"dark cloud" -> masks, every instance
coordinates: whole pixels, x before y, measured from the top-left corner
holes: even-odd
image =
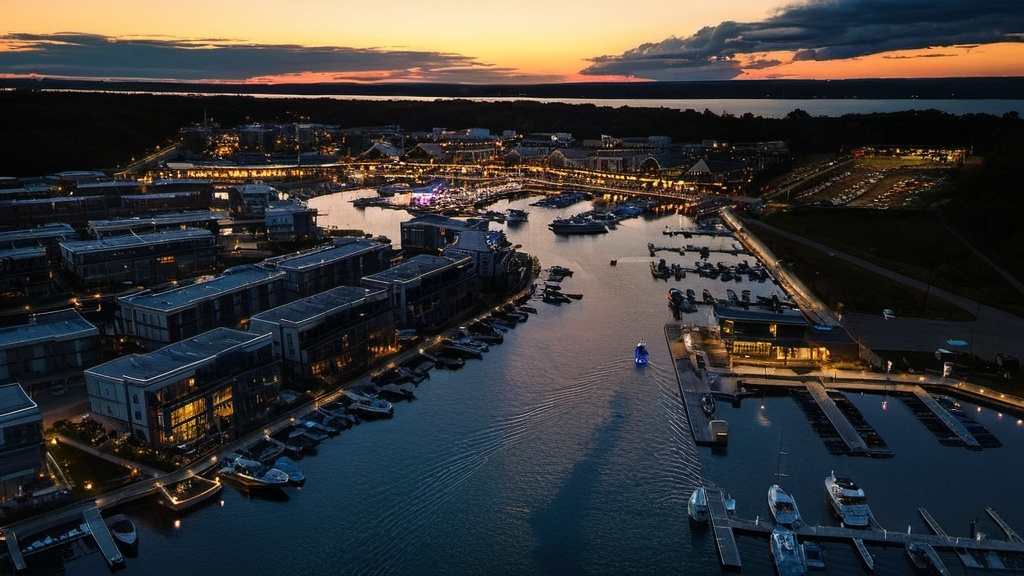
[[[796,60],[836,60],[896,50],[1024,40],[1024,0],[979,0],[972,2],[961,0],[810,0],[804,3],[786,6],[765,21],[750,23],[725,22],[713,27],[707,27],[686,38],[669,38],[660,42],[643,44],[620,55],[595,57],[582,73],[591,75],[620,74],[659,80],[684,80],[705,79],[706,75],[739,76],[742,64],[735,57],[757,52],[792,51]]]
[[[0,72],[9,74],[93,78],[150,79],[191,81],[206,80],[244,81],[250,79],[314,73],[330,78],[381,80],[411,80],[433,82],[544,81],[550,78],[522,76],[512,69],[492,66],[465,55],[435,52],[365,48],[245,44],[227,39],[118,38],[78,33],[44,34],[11,34],[0,36],[0,44],[8,50],[0,50]]]

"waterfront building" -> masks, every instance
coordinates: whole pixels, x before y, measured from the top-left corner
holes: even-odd
[[[749,357],[755,359],[782,362],[788,365],[806,364],[811,365],[841,359],[853,361],[859,356],[856,342],[840,327],[812,326],[800,311],[786,308],[772,310],[766,307],[753,306],[746,308],[715,305],[715,314],[726,349],[735,357]]]
[[[335,239],[328,245],[297,253],[268,259],[262,264],[268,268],[282,270],[285,274],[285,287],[286,301],[292,301],[342,285],[351,286],[358,286],[364,276],[386,270],[390,265],[392,250],[390,244],[364,238],[347,237]]]
[[[78,183],[74,192],[75,196],[98,196],[103,198],[108,209],[117,209],[122,206],[122,196],[140,195],[143,191],[143,183],[137,180],[115,179],[100,180]]]
[[[197,336],[179,341],[149,353],[123,356],[85,371],[85,379],[92,415],[113,430],[128,434],[154,448],[187,446],[217,437],[234,437],[257,429],[270,416],[280,389],[280,361],[274,357],[270,335],[249,333],[227,328],[217,328]]]
[[[523,286],[531,271],[531,263],[528,255],[519,253],[514,249],[502,230],[497,230],[482,232],[478,230],[465,230],[458,235],[454,242],[446,246],[442,251],[442,255],[456,260],[466,257],[472,258],[473,266],[482,283],[482,287],[485,292],[507,292],[514,291]]]
[[[219,228],[219,221],[228,219],[229,215],[226,211],[208,210],[196,210],[173,213],[159,214],[144,218],[137,217],[108,220],[93,220],[88,222],[88,231],[94,238],[101,239],[107,236],[114,236],[126,234],[142,234],[174,230],[186,227],[206,228],[216,233]]]
[[[146,350],[153,350],[180,340],[193,337],[218,327],[243,329],[252,315],[286,303],[284,272],[255,265],[245,265],[228,269],[221,275],[163,291],[146,290],[118,298],[114,322],[120,333],[134,337]]]
[[[45,470],[45,456],[42,429],[42,414],[37,404],[33,401],[19,384],[14,383],[0,386],[0,506],[10,506],[20,499],[32,496],[32,487],[41,472]]]
[[[302,391],[312,386],[330,388],[363,372],[382,359],[397,352],[397,335],[393,313],[389,306],[388,293],[384,290],[363,288],[352,286],[339,287],[254,315],[249,324],[249,331],[256,334],[268,334],[272,336],[275,355],[281,357],[285,386]]]
[[[387,290],[391,308],[395,311],[399,329],[433,329],[468,311],[479,302],[482,283],[473,266],[472,258],[468,256],[459,259],[419,254],[392,268],[363,278],[362,287]]]
[[[0,384],[19,382],[32,393],[34,387],[81,376],[83,369],[100,362],[101,352],[98,329],[86,320],[73,308],[59,311],[30,315],[26,324],[0,328]]]
[[[95,240],[60,243],[63,267],[84,287],[156,284],[193,276],[212,269],[216,263],[216,239],[211,231],[187,228],[182,230],[139,235],[125,235]]]
[[[265,221],[268,237],[275,241],[289,241],[301,238],[310,238],[318,236],[318,231],[316,223],[317,210],[296,199],[283,200],[269,203],[265,210]]]
[[[252,217],[263,217],[269,204],[280,199],[280,192],[271,186],[261,183],[239,185],[235,187],[232,202],[232,211],[237,214]]]
[[[407,253],[423,253],[436,255],[440,253],[443,248],[454,241],[463,230],[487,231],[488,223],[482,220],[473,222],[432,214],[426,214],[411,219],[400,224],[401,246]]]
[[[59,261],[59,241],[67,241],[78,240],[79,236],[73,227],[66,223],[47,223],[36,227],[17,230],[0,231],[0,250],[44,246],[47,251],[47,255],[55,262]]]

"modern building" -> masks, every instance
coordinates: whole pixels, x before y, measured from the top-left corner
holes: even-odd
[[[43,246],[30,247],[0,250],[0,305],[16,305],[28,298],[49,294],[52,290],[52,275],[46,250]]]
[[[524,286],[532,271],[532,262],[529,256],[516,251],[502,229],[483,232],[476,230],[465,230],[458,235],[454,242],[443,248],[442,255],[456,260],[465,257],[471,257],[477,275],[481,278],[483,291],[488,292],[513,292]]]
[[[444,247],[455,241],[461,231],[468,230],[487,231],[488,227],[487,221],[483,220],[473,222],[432,214],[425,214],[400,223],[401,245],[406,252],[438,255]]]
[[[40,409],[19,384],[8,384],[0,386],[0,506],[5,506],[19,499],[33,496],[25,488],[35,482],[38,477],[45,469],[45,456],[42,429],[42,415]]]
[[[771,309],[761,306],[742,307],[715,305],[715,313],[720,329],[721,336],[733,358],[747,357],[764,361],[778,362],[787,365],[813,365],[838,359],[856,360],[858,356],[857,343],[841,328],[820,327],[812,326],[800,311],[786,308]]]
[[[381,359],[397,352],[396,332],[393,312],[389,308],[388,292],[351,286],[341,286],[253,316],[248,327],[251,333],[272,335],[275,354],[282,358],[285,386],[298,390],[305,390],[311,386],[330,388],[364,371]]]
[[[284,272],[255,265],[244,265],[229,269],[218,276],[159,292],[147,290],[118,298],[115,322],[120,333],[135,337],[146,350],[153,350],[180,340],[193,337],[218,327],[243,329],[252,315],[286,304]]]
[[[26,226],[41,225],[54,222],[65,222],[72,225],[84,225],[88,220],[108,217],[108,211],[103,196],[68,196],[66,197],[56,197],[0,200],[0,213],[4,214],[4,222],[9,225],[18,226]]]
[[[35,387],[81,376],[84,369],[100,362],[101,354],[99,330],[73,309],[31,315],[27,324],[0,328],[0,384],[19,382],[31,393]]]
[[[363,278],[362,287],[373,289],[381,289],[387,292],[391,307],[395,312],[399,328],[432,329],[440,326],[472,308],[479,301],[481,290],[481,281],[474,268],[472,258],[468,256],[457,259],[419,254],[390,269]]]
[[[49,255],[59,257],[59,241],[67,241],[78,240],[79,236],[73,227],[65,223],[47,223],[37,227],[18,230],[12,230],[0,231],[0,250],[30,247],[45,246]]]
[[[292,301],[328,290],[337,286],[359,286],[364,276],[385,270],[390,266],[392,251],[390,244],[368,239],[351,237],[335,239],[328,245],[297,253],[268,259],[263,264],[266,268],[283,270],[285,274],[286,301]]]
[[[317,209],[311,208],[305,203],[295,199],[272,202],[266,207],[264,215],[268,236],[273,241],[289,241],[304,238],[313,238],[319,235],[316,222]]]
[[[203,228],[216,232],[219,228],[219,222],[228,219],[229,215],[226,211],[206,210],[192,210],[177,213],[159,214],[149,217],[124,218],[111,220],[94,220],[88,222],[88,231],[94,238],[101,239],[108,236],[115,236],[127,234],[143,234],[175,230],[179,230],[186,227]]]
[[[254,217],[263,217],[269,204],[280,199],[279,191],[268,185],[260,183],[238,185],[233,191],[232,208],[236,214]]]
[[[233,438],[259,428],[270,415],[280,389],[280,361],[274,357],[271,337],[227,328],[218,328],[198,336],[179,341],[145,355],[131,354],[94,367],[84,372],[92,416],[105,422],[110,429],[129,433],[138,440],[156,448],[187,446],[217,437]]]
[[[60,246],[64,269],[76,278],[82,286],[89,287],[120,285],[148,285],[192,277],[212,269],[216,262],[217,245],[213,232],[201,229],[180,230],[139,235],[133,234],[88,241],[62,242]]]

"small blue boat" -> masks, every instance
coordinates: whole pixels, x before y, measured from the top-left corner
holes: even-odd
[[[648,364],[649,358],[649,353],[644,339],[641,339],[637,345],[635,351],[635,363],[639,366]]]

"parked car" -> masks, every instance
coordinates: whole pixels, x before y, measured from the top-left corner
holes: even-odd
[[[896,316],[892,310],[890,309],[883,309],[882,314],[883,318],[886,320],[892,320],[896,318]]]

